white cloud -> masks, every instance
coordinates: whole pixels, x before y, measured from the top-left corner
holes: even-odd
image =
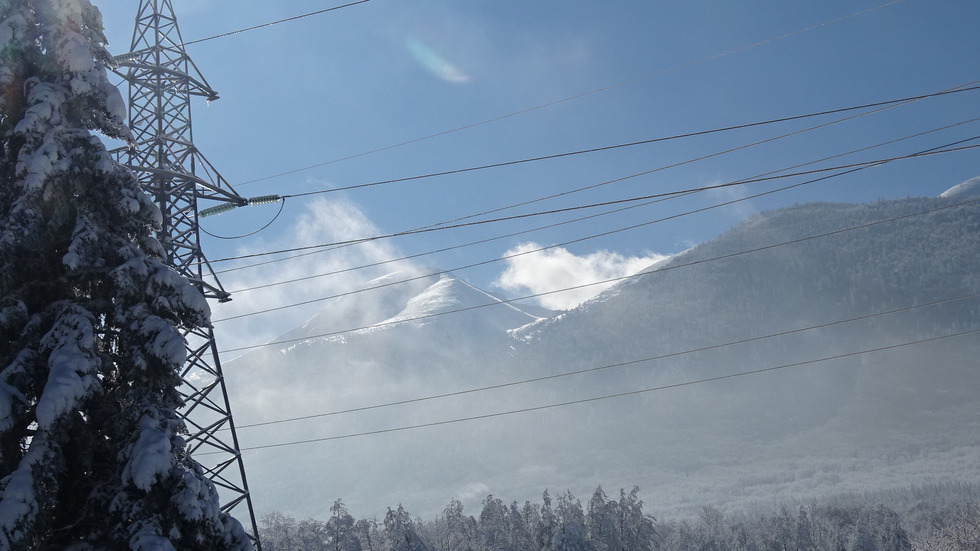
[[[712,189],[707,191],[706,195],[712,203],[731,203],[722,208],[735,217],[735,219],[740,221],[759,211],[757,207],[751,200],[747,199],[750,193],[748,186],[742,185]],[[710,186],[715,186],[723,184],[723,180],[714,180],[705,185]]]
[[[458,491],[457,498],[463,502],[469,502],[481,499],[491,493],[491,487],[482,482],[471,482],[464,485]]]
[[[288,254],[297,258],[218,275],[227,291],[232,292],[233,301],[225,304],[212,305],[213,319],[218,320],[305,301],[317,301],[301,307],[291,308],[215,323],[221,348],[226,349],[257,344],[276,337],[301,325],[316,313],[326,309],[328,313],[343,310],[336,303],[316,300],[362,288],[367,281],[388,273],[406,269],[405,262],[384,262],[401,257],[400,253],[384,241],[374,241],[328,250],[304,251]],[[340,199],[320,199],[309,203],[285,233],[273,239],[236,251],[240,255],[263,251],[292,248],[361,238],[382,233],[353,203]],[[364,316],[373,304],[368,292],[362,300],[355,301]],[[357,323],[338,314],[338,326],[329,330],[342,330],[352,328],[341,324]],[[284,281],[309,277],[299,282],[250,290],[243,290]],[[244,260],[244,264],[254,264],[269,260],[265,257]],[[380,263],[384,264],[364,269],[354,268]]]
[[[532,242],[521,244],[507,252],[504,256],[512,256],[507,261],[507,269],[493,282],[496,287],[514,294],[537,294],[566,289],[634,274],[668,257],[660,254],[650,253],[641,257],[622,255],[618,253],[602,250],[586,255],[578,256],[561,247],[534,252],[542,246]],[[615,283],[611,282],[541,296],[537,300],[542,306],[553,309],[570,309],[597,295]]]

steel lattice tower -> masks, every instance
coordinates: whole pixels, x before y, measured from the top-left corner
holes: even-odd
[[[117,160],[135,171],[144,190],[153,196],[164,217],[159,239],[166,252],[168,263],[200,289],[207,298],[225,302],[230,299],[216,278],[200,247],[198,201],[202,199],[222,201],[237,206],[247,204],[196,149],[192,140],[191,96],[201,96],[210,101],[218,98],[185,51],[171,0],[140,0],[130,52],[116,57],[118,73],[129,83],[129,121],[135,143],[117,153]],[[181,372],[183,384],[179,389],[186,403],[180,414],[188,426],[187,446],[219,490],[223,511],[228,512],[245,503],[256,547],[261,551],[254,512],[212,327],[184,332],[189,355]]]

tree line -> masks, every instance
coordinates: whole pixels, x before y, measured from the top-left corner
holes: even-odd
[[[878,503],[812,503],[752,517],[745,514],[728,514],[712,506],[703,506],[694,518],[678,520],[658,520],[643,512],[643,503],[636,487],[611,498],[599,487],[585,505],[568,491],[553,498],[546,490],[540,503],[507,503],[492,495],[484,499],[479,516],[465,515],[462,503],[454,498],[436,519],[428,521],[413,517],[401,506],[389,508],[383,519],[354,519],[340,499],[332,505],[329,520],[298,520],[278,512],[265,515],[260,522],[260,535],[264,551],[919,551],[956,551],[980,549],[980,506],[976,503],[922,501],[906,507],[894,508]]]

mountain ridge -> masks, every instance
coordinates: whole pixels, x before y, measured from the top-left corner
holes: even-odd
[[[298,498],[305,488],[261,485],[255,490],[271,507],[296,514],[340,497],[353,508],[377,513],[396,502],[419,514],[437,513],[452,496],[472,505],[490,493],[521,498],[551,488],[585,495],[599,485],[657,489],[651,512],[684,511],[697,493],[698,505],[744,503],[902,485],[936,476],[962,475],[966,482],[980,482],[980,475],[963,471],[958,456],[980,452],[980,433],[972,422],[980,412],[980,385],[970,358],[980,357],[976,339],[952,339],[885,353],[859,352],[980,327],[976,298],[908,310],[912,306],[980,292],[980,206],[955,206],[959,198],[911,198],[867,204],[811,203],[757,214],[711,241],[674,256],[613,287],[574,309],[515,328],[526,312],[502,322],[489,312],[513,313],[509,303],[329,339],[315,338],[283,349],[253,353],[231,363],[233,368],[256,377],[272,364],[291,376],[237,388],[247,422],[267,415],[271,404],[282,416],[390,404],[358,412],[254,432],[252,441],[311,440],[418,425],[430,427],[294,447],[287,460],[293,469],[316,474],[304,484],[317,490],[311,498]],[[489,295],[447,274],[418,281],[405,292],[393,292],[383,312],[418,313],[457,309]],[[248,468],[262,473],[279,466],[266,460]],[[739,376],[743,372],[777,367],[771,375]],[[720,381],[688,386],[689,381],[713,378]],[[679,385],[674,391],[645,390]]]

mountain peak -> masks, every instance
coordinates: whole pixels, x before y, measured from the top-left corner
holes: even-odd
[[[442,273],[438,280],[421,292],[408,300],[403,310],[393,317],[376,324],[382,326],[394,323],[410,321],[418,325],[424,325],[432,322],[434,316],[443,314],[464,315],[471,311],[479,311],[479,317],[489,325],[501,331],[521,326],[535,321],[539,318],[522,310],[494,295],[478,288],[448,273]]]
[[[953,186],[941,194],[940,197],[944,198],[973,197],[980,196],[980,175]]]

